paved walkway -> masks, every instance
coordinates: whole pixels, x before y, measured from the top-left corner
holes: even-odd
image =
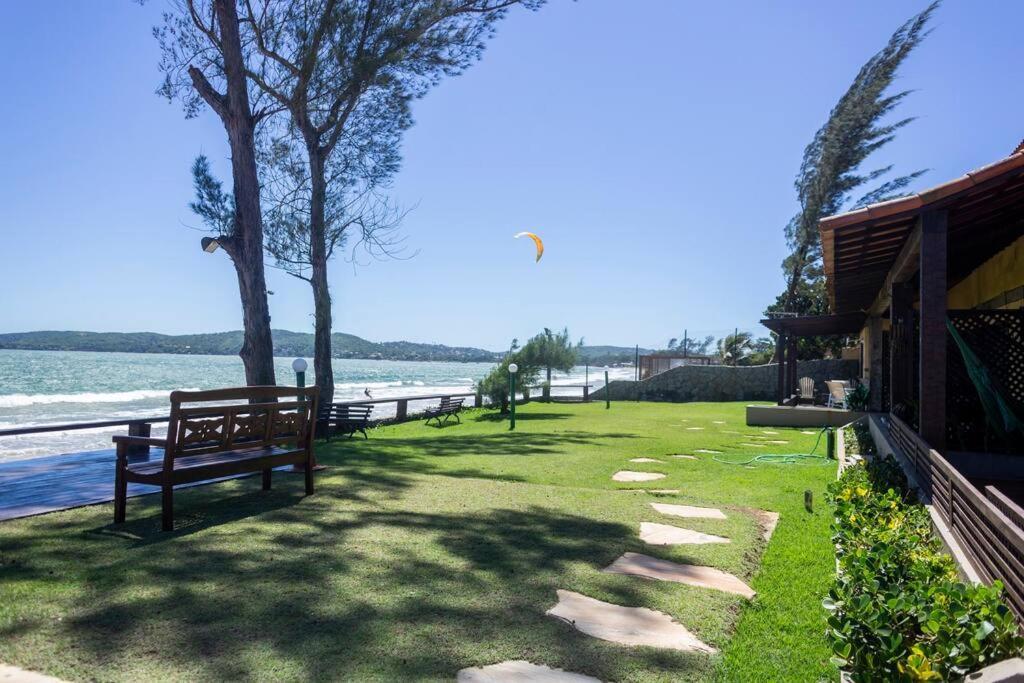
[[[0,463],[0,521],[111,501],[113,500],[116,455],[113,449],[32,458]],[[127,496],[132,497],[159,492],[159,487],[129,482]],[[151,449],[149,461],[163,459],[162,449]],[[202,485],[209,482],[198,482],[187,486]]]

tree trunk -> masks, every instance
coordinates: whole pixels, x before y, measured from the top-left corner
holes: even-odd
[[[332,322],[331,299],[327,277],[327,265],[328,257],[326,239],[325,208],[326,202],[326,184],[324,163],[319,150],[311,147],[309,154],[311,181],[310,249],[311,277],[310,282],[313,289],[315,318],[314,341],[314,367],[316,384],[319,389],[321,405],[332,402],[334,394],[334,380],[332,362]]]
[[[219,25],[227,91],[214,108],[220,116],[228,134],[232,160],[233,189],[235,202],[234,233],[224,246],[235,264],[242,307],[244,336],[240,357],[244,363],[247,385],[276,385],[268,300],[264,269],[262,221],[254,139],[255,123],[250,106],[235,3],[230,0],[215,0],[215,9]],[[197,91],[210,102],[210,94],[197,84]],[[191,71],[194,83],[197,75]]]

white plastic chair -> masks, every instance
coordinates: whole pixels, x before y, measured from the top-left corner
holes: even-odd
[[[838,380],[829,380],[824,382],[829,390],[828,407],[843,408],[844,410],[847,406],[847,395],[850,390],[849,383]]]

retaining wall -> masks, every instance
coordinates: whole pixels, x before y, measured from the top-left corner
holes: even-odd
[[[591,393],[591,400],[605,400],[605,390],[610,391],[611,400],[639,400],[673,402],[706,401],[775,401],[777,397],[778,369],[777,363],[757,366],[703,366],[691,365],[681,366],[642,381],[622,380],[613,381],[607,386]],[[829,359],[798,362],[797,378],[810,377],[815,380],[816,392],[826,392],[824,381],[834,379],[852,379],[859,375],[859,362],[855,360]]]

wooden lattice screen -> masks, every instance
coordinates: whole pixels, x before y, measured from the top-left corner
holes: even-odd
[[[900,403],[911,404],[912,408],[904,409],[895,405],[890,395],[890,408],[900,413],[900,417],[916,430],[918,426],[916,408],[919,398],[919,386],[918,377],[919,373],[918,336],[918,317],[915,311],[910,311],[904,320],[894,320],[890,335],[890,347],[891,370],[889,374],[889,383],[896,382],[897,378],[908,377],[907,388],[909,395],[901,397]],[[902,329],[903,325],[908,325],[912,328],[909,335]],[[911,343],[906,343],[908,336]]]
[[[1024,310],[954,310],[948,312],[949,318],[963,339],[988,370],[996,389],[1009,403],[1018,416],[1024,417]],[[985,413],[976,388],[969,376],[960,351],[951,335],[947,335],[947,436],[949,447],[958,450],[1003,450],[1011,445],[996,442],[991,430],[986,428]]]

